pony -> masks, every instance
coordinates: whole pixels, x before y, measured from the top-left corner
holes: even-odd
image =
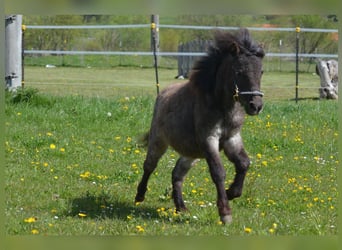
[[[262,72],[262,60],[265,54],[262,46],[253,41],[248,30],[241,27],[238,31],[232,32],[216,31],[214,35],[214,43],[208,47],[207,54],[199,59],[192,68],[192,72],[188,81],[184,83],[176,83],[167,87],[159,93],[156,99],[150,130],[147,135],[148,143],[147,155],[143,167],[143,173],[135,198],[136,203],[144,200],[148,182],[150,176],[157,166],[159,160],[170,145],[180,156],[172,172],[172,196],[177,212],[187,211],[182,195],[182,185],[187,173],[199,158],[204,158],[209,166],[209,171],[217,191],[217,205],[220,219],[224,224],[232,222],[231,210],[228,201],[241,196],[245,176],[250,164],[250,160],[245,150],[240,132],[246,115],[257,115],[262,110],[263,104],[262,98],[263,94],[260,90]],[[235,177],[229,189],[225,190],[225,183],[226,173],[220,157],[220,150],[223,150],[228,159],[235,165]]]

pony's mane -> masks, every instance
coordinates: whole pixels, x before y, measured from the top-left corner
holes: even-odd
[[[238,31],[233,33],[220,31],[216,31],[214,38],[214,43],[209,46],[208,50],[207,55],[200,58],[194,65],[191,72],[190,81],[192,82],[202,90],[205,91],[210,91],[214,89],[216,80],[216,75],[217,67],[221,62],[223,57],[229,55],[234,56],[244,54],[249,55],[253,55],[262,58],[265,56],[263,48],[258,44],[253,41],[247,29],[239,29]]]

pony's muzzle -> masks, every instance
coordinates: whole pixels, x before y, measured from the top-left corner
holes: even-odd
[[[256,96],[252,98],[252,99],[249,103],[249,104],[247,112],[250,115],[255,115],[259,114],[262,110],[263,106],[263,102],[261,97],[260,96]]]

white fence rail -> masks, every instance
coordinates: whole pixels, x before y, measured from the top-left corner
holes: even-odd
[[[66,55],[126,55],[153,56],[153,52],[137,51],[72,51],[50,50],[24,50],[24,54],[43,54]],[[203,52],[156,52],[157,56],[202,56],[207,54]],[[299,53],[297,56],[305,58],[338,58],[338,54],[309,54]],[[265,57],[294,57],[297,55],[294,53],[266,53]]]
[[[24,54],[44,54],[67,55],[128,55],[151,56],[154,54],[149,51],[78,51],[45,50],[24,50]],[[122,25],[26,25],[26,29],[113,29],[136,28],[150,28],[151,24],[124,24]],[[209,30],[221,29],[222,30],[236,30],[240,27],[222,26],[205,26],[183,25],[173,25],[159,24],[158,28],[175,29]],[[245,27],[252,31],[269,31],[292,32],[296,32],[296,27],[292,28],[262,27]],[[157,56],[202,56],[206,53],[196,52],[158,52]],[[305,54],[303,53],[298,56],[304,58],[338,58],[338,54]],[[299,32],[310,32],[333,33],[338,33],[338,29],[303,28],[301,28]],[[296,53],[266,53],[265,57],[295,57]]]
[[[112,29],[133,28],[150,28],[151,24],[124,24],[122,25],[26,25],[26,29]],[[222,29],[223,30],[236,30],[240,27],[224,26],[205,26],[183,25],[173,25],[159,24],[158,28],[182,29],[208,30]],[[252,31],[276,31],[293,32],[297,31],[295,27],[288,28],[268,27],[245,27]],[[310,32],[331,33],[337,33],[339,29],[331,29],[309,28],[301,28],[300,31],[303,32]]]

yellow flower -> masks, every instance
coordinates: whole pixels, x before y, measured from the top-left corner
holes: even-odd
[[[245,233],[251,233],[252,231],[252,229],[248,227],[245,227],[244,229]]]
[[[24,222],[28,223],[32,223],[37,221],[37,218],[35,217],[31,217],[24,219]]]
[[[82,218],[86,217],[87,215],[84,213],[78,213],[78,216]]]
[[[142,233],[143,232],[145,231],[143,227],[139,225],[137,226],[136,227],[137,231]]]
[[[31,233],[35,235],[40,233],[39,232],[37,229],[33,229],[32,228]]]
[[[261,153],[257,153],[257,155],[256,155],[258,159],[261,159],[262,155]]]
[[[50,144],[50,149],[54,149],[52,150],[56,149],[56,145],[54,144]]]
[[[85,178],[89,178],[91,174],[89,171],[87,171],[82,174],[80,174],[80,177]]]
[[[60,152],[65,152],[65,148],[60,148]]]

